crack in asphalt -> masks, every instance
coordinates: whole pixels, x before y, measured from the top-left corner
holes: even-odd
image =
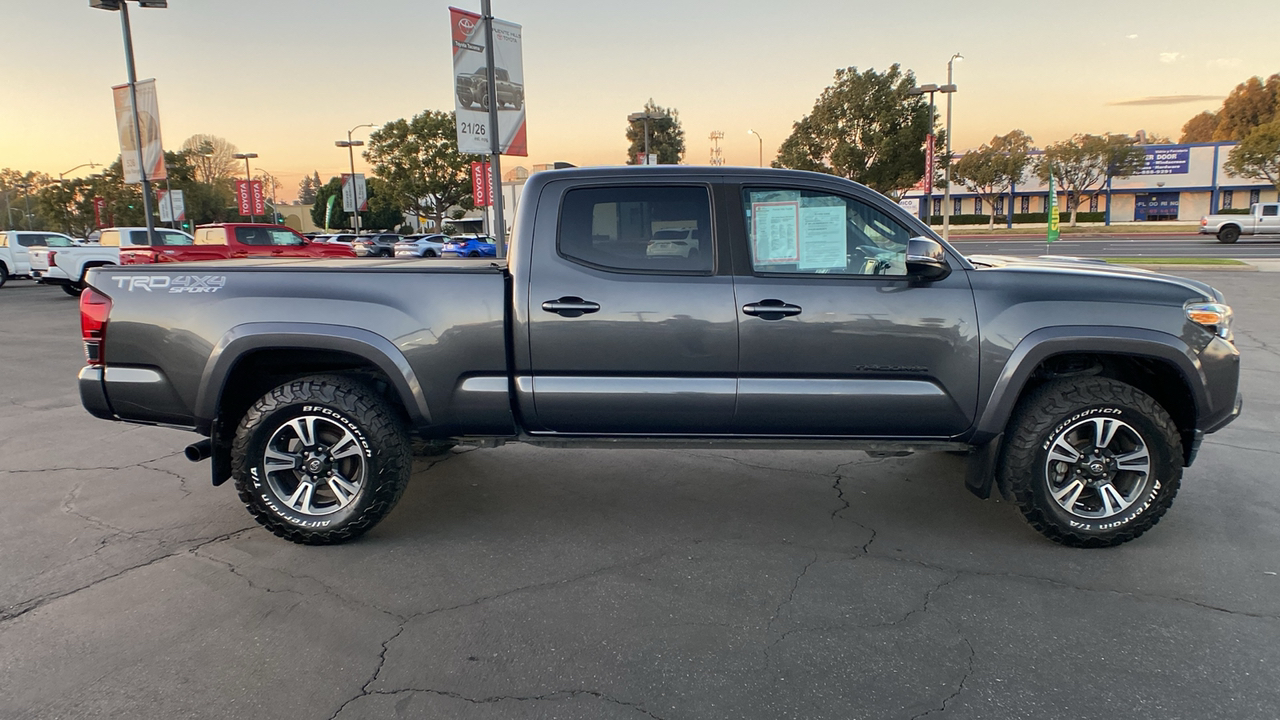
[[[53,602],[73,595],[129,573],[186,553],[192,553],[207,545],[227,540],[246,532],[258,528],[258,524],[210,538],[200,540],[193,544],[133,565],[70,590],[50,593],[15,604],[0,610],[0,624],[6,623]]]
[[[396,631],[382,643],[377,665],[369,679],[363,684],[359,693],[342,703],[329,720],[335,720],[343,709],[362,697],[377,694],[396,694],[394,692],[415,691],[411,688],[392,692],[370,690],[369,688],[379,677],[386,663],[386,657],[390,644],[404,632],[410,622],[444,612],[473,606],[522,592],[575,583],[609,571],[633,567],[660,560],[669,554],[672,549],[668,548],[657,553],[624,562],[611,564],[571,577],[523,586],[499,593],[485,596],[464,603],[417,613],[404,617],[389,613],[401,621]],[[577,691],[578,692],[599,695],[591,691]],[[423,692],[437,692],[429,690],[419,690]],[[459,695],[459,699],[469,699]],[[602,695],[598,696],[609,699]]]
[[[1252,451],[1271,454],[1280,454],[1280,451],[1251,447],[1235,445],[1211,440],[1204,440],[1203,445],[1212,445],[1242,450]]]
[[[121,471],[140,467],[182,454],[182,450],[135,463],[121,466],[73,467],[54,467],[34,469],[8,469],[0,470],[0,474],[10,474],[15,475],[47,472],[68,471],[86,472],[91,471]],[[145,468],[148,469],[159,470],[159,468]]]
[[[960,632],[950,620],[945,619],[968,649],[967,668],[957,685],[956,690],[947,697],[942,699],[940,706],[912,716],[911,720],[919,720],[936,712],[945,712],[947,705],[961,694],[966,688],[966,684],[973,673],[976,654],[971,642]]]
[[[1180,603],[1190,605],[1197,608],[1225,614],[1267,620],[1280,620],[1280,614],[1257,613],[1241,610],[1235,610],[1198,601],[1174,596],[1081,586],[1061,580],[1040,576],[1009,572],[986,572],[968,569],[950,568],[912,558],[873,554],[867,556],[901,563],[917,565],[941,572],[952,573],[963,576],[1017,579],[1043,583],[1084,592],[1115,595],[1140,599]],[[959,578],[952,578],[952,582]]]
[[[598,691],[585,689],[559,690],[539,695],[522,696],[506,695],[497,695],[480,698],[472,698],[456,692],[425,688],[406,687],[393,690],[372,691],[369,695],[393,696],[406,693],[424,693],[459,700],[478,705],[506,702],[558,702],[586,695],[613,704],[629,708],[656,720],[663,720],[662,717],[646,709],[642,703],[632,702],[619,699]],[[329,719],[336,720],[342,709]]]

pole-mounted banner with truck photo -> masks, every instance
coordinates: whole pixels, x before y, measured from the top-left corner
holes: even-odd
[[[481,15],[451,7],[450,12],[453,51],[457,138],[459,150],[464,153],[491,154],[492,148],[489,127],[490,98],[484,20]],[[494,93],[498,115],[499,153],[527,157],[526,122],[521,37],[521,26],[495,18],[493,22]]]
[[[146,169],[146,180],[164,180],[167,176],[159,121],[158,102],[154,78],[136,83],[137,108],[143,147],[139,158],[133,120],[134,116],[128,84],[112,87],[113,93],[125,184],[137,184],[143,181],[142,168]]]

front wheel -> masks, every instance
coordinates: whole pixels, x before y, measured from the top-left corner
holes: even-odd
[[[1182,471],[1182,447],[1177,428],[1165,410],[1149,396],[1130,385],[1100,376],[1055,380],[1036,389],[1020,402],[1008,430],[1000,474],[1029,523],[1045,536],[1061,544],[1078,547],[1108,547],[1131,541],[1155,525],[1169,508],[1179,488]]]
[[[1220,243],[1229,244],[1234,243],[1240,238],[1240,229],[1233,226],[1229,226],[1222,229],[1218,232],[1217,237]]]
[[[410,443],[404,426],[388,403],[366,383],[354,378],[336,375],[317,375],[289,382],[267,393],[250,408],[237,428],[232,450],[232,470],[239,496],[256,520],[277,536],[302,544],[335,544],[358,537],[378,523],[390,511],[405,490],[411,471]]]

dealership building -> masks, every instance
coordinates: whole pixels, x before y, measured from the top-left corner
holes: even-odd
[[[1114,178],[1096,196],[1080,204],[1080,212],[1103,212],[1106,223],[1169,221],[1198,222],[1202,216],[1224,209],[1247,209],[1252,203],[1277,201],[1277,191],[1269,181],[1240,178],[1227,172],[1223,166],[1235,142],[1217,142],[1168,145],[1143,145],[1147,159],[1141,171],[1127,178]],[[1014,214],[1045,213],[1048,207],[1048,188],[1029,167],[1023,179],[995,201],[995,214],[1008,216],[1007,223],[1011,224],[1010,208]],[[961,185],[953,183],[951,189],[951,215],[983,215],[991,213],[983,199]],[[930,206],[935,217],[942,216],[943,190],[934,189],[931,194],[920,190],[909,191],[903,197],[922,214]],[[1058,187],[1060,211],[1070,211],[1065,191]]]

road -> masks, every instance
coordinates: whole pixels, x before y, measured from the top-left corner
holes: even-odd
[[[1011,236],[1006,239],[991,239],[987,237],[952,236],[951,241],[963,254],[998,254],[1024,256],[1033,256],[1046,254],[1091,257],[1215,257],[1246,259],[1280,259],[1280,239],[1258,240],[1243,239],[1233,244],[1222,244],[1211,236],[1134,234],[1124,235],[1093,236],[1082,240],[1070,234],[1047,246],[1043,239],[1029,240]]]
[[[520,446],[456,452],[440,462],[419,461],[405,497],[385,521],[358,542],[336,547],[302,547],[275,538],[251,521],[230,485],[211,487],[207,463],[189,464],[179,452],[195,436],[181,431],[97,421],[80,408],[73,379],[82,362],[76,302],[57,290],[14,280],[0,294],[0,715],[15,720],[66,718],[558,718],[646,720],[1048,718],[1280,718],[1280,505],[1275,428],[1280,425],[1280,317],[1272,313],[1276,292],[1263,273],[1192,273],[1227,289],[1236,311],[1244,364],[1245,415],[1207,440],[1172,509],[1156,528],[1136,541],[1107,551],[1063,548],[1034,533],[1011,504],[977,500],[963,488],[964,459],[942,454],[874,459],[855,452],[549,450]]]

